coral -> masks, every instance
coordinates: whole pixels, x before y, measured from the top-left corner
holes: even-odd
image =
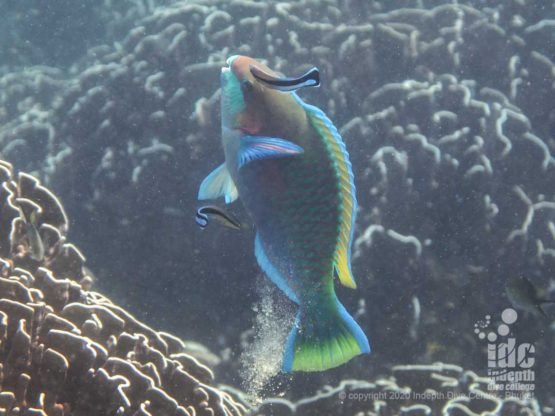
[[[67,88],[67,82],[64,72],[59,69],[41,66],[27,68],[18,72],[0,74],[0,151],[4,158],[9,160],[21,169],[32,172],[40,172],[43,176],[54,169],[57,163],[57,155],[52,154],[50,150],[54,146],[55,134],[55,128],[51,119],[50,111],[60,99],[60,92]]]
[[[3,4],[3,12],[0,18],[0,67],[4,65],[12,67],[16,66],[49,65],[63,66],[71,64],[74,59],[92,46],[104,43],[109,43],[128,31],[135,21],[151,13],[155,7],[155,2],[147,0],[126,0],[117,2],[106,0],[83,4],[65,0],[52,0],[47,8],[38,0],[24,0],[15,2],[8,1]],[[157,0],[156,5],[163,5],[165,0]]]
[[[74,231],[91,257],[106,267],[104,273],[119,276],[109,286],[152,320],[162,316],[176,330],[181,326],[181,315],[171,313],[183,294],[194,290],[199,300],[182,305],[187,315],[211,328],[220,323],[221,347],[238,344],[238,329],[250,326],[253,277],[257,272],[253,256],[244,255],[253,238],[245,232],[232,238],[221,229],[195,235],[193,217],[197,187],[209,167],[220,162],[218,104],[218,71],[227,55],[239,53],[266,59],[271,67],[288,74],[299,74],[314,64],[321,69],[323,89],[302,92],[304,99],[323,108],[339,127],[351,153],[361,205],[353,266],[360,285],[361,321],[372,336],[391,348],[377,353],[385,366],[406,356],[406,344],[396,342],[411,333],[415,346],[411,354],[424,360],[430,359],[420,333],[449,344],[450,359],[472,366],[468,348],[477,348],[475,340],[459,335],[475,318],[459,311],[484,307],[500,307],[505,278],[516,273],[528,275],[544,288],[555,265],[555,232],[553,174],[555,78],[552,1],[510,0],[387,2],[354,0],[279,2],[205,0],[192,2],[179,1],[143,12],[133,5],[117,24],[119,10],[109,19],[121,29],[108,31],[106,43],[90,49],[67,70],[38,67],[3,76],[0,86],[0,150],[20,167],[36,173],[64,199],[66,208],[74,213]],[[153,299],[146,305],[128,286],[148,287]],[[459,337],[445,332],[446,321],[457,327]],[[223,290],[214,290],[224,278],[232,283]],[[207,338],[213,335],[200,326],[196,335]],[[224,251],[229,260],[213,260]],[[97,241],[113,241],[114,245],[98,245]],[[184,271],[195,279],[180,279]]]
[[[555,179],[555,160],[548,142],[537,136],[529,118],[499,91],[446,74],[419,81],[410,80],[387,84],[370,94],[363,104],[363,116],[352,120],[342,128],[342,134],[368,151],[353,154],[353,165],[366,167],[358,176],[360,212],[359,230],[353,250],[354,264],[361,270],[370,270],[370,285],[363,297],[367,306],[362,320],[388,347],[388,353],[401,358],[406,347],[394,341],[409,336],[415,341],[410,351],[425,361],[432,359],[449,359],[473,368],[481,368],[483,364],[468,355],[468,351],[480,349],[473,338],[464,335],[478,317],[472,313],[460,313],[473,310],[494,311],[503,309],[509,302],[504,296],[506,278],[517,275],[530,276],[539,286],[547,287],[555,258],[555,196],[548,185]],[[545,355],[554,336],[549,331],[536,345]],[[372,316],[386,316],[390,327],[384,330],[380,325],[372,325]],[[391,301],[375,304],[371,294],[376,291],[386,293]],[[529,319],[529,328],[542,331],[542,323]],[[441,352],[429,347],[436,342],[447,347]],[[538,390],[545,391],[541,382]]]
[[[547,143],[534,133],[530,120],[500,92],[489,88],[480,88],[476,82],[467,80],[460,81],[452,75],[442,75],[423,82],[409,81],[387,84],[370,94],[364,105],[366,116],[355,118],[342,128],[343,133],[368,151],[358,162],[367,166],[365,173],[359,176],[359,183],[365,191],[360,198],[364,213],[361,220],[362,234],[356,239],[354,257],[359,257],[378,239],[387,239],[405,247],[391,255],[415,259],[430,253],[447,264],[453,262],[452,255],[476,273],[487,270],[489,274],[554,266],[555,238],[551,231],[555,217],[555,201],[546,186],[555,176],[555,160]]]
[[[91,284],[91,277],[84,266],[85,259],[76,247],[66,240],[68,225],[66,214],[58,199],[31,176],[23,173],[14,176],[11,165],[0,160],[0,221],[2,233],[0,237],[0,354],[1,383],[0,409],[4,414],[83,415],[113,414],[124,415],[242,415],[246,410],[227,394],[212,386],[213,372],[189,353],[186,344],[170,334],[153,330],[100,294],[87,289]],[[37,225],[45,250],[44,258],[39,261],[32,258],[29,237],[22,229],[27,217],[22,211],[33,205],[38,212]]]
[[[541,415],[540,405],[533,399],[523,398],[499,398],[488,390],[488,379],[455,365],[436,363],[429,365],[406,365],[393,367],[392,375],[371,381],[357,380],[345,380],[336,387],[327,386],[314,396],[306,397],[295,402],[280,398],[267,399],[253,411],[253,415],[266,416],[320,415],[343,414],[354,415],[358,414],[388,416],[399,415],[481,415],[485,414],[508,415],[523,414],[530,415]]]
[[[444,4],[431,9],[395,9],[401,2],[389,5],[386,11],[379,2],[370,2],[364,13],[343,13],[349,2],[330,2],[326,8],[311,8],[312,2],[265,4],[246,1],[228,2],[179,2],[153,10],[134,27],[117,47],[102,45],[91,49],[81,62],[71,69],[78,74],[73,81],[63,88],[62,95],[48,117],[56,137],[49,149],[50,158],[63,152],[68,161],[56,159],[59,179],[53,179],[64,195],[72,191],[64,173],[75,163],[83,165],[81,175],[107,206],[121,205],[110,196],[113,186],[121,187],[142,211],[141,189],[153,185],[143,177],[146,170],[155,169],[168,173],[163,182],[181,180],[178,165],[216,148],[201,142],[217,137],[217,71],[229,52],[265,56],[273,68],[295,73],[314,63],[321,68],[329,87],[321,92],[323,106],[333,118],[347,122],[353,115],[345,112],[358,106],[373,91],[387,83],[421,78],[429,74],[449,73],[501,91],[523,109],[542,108],[542,114],[532,115],[537,128],[549,127],[552,117],[548,103],[553,96],[550,53],[541,40],[551,35],[549,20],[540,20],[517,2],[481,11],[468,6]],[[0,142],[9,143],[19,135],[11,129],[0,135]],[[481,52],[484,37],[494,46],[495,54]],[[30,170],[45,170],[44,164]],[[29,81],[15,80],[25,86]],[[301,45],[319,45],[309,49]],[[203,82],[212,73],[211,82]],[[349,88],[361,84],[366,88]]]

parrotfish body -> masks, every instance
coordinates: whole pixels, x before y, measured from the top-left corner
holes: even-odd
[[[298,79],[282,77],[257,61],[243,56],[232,56],[222,70],[222,131],[225,162],[204,180],[199,191],[199,200],[224,197],[228,204],[240,196],[256,227],[255,252],[258,263],[272,281],[299,307],[296,322],[288,338],[283,359],[283,371],[319,371],[335,367],[362,353],[370,353],[370,347],[366,336],[336,297],[334,286],[334,272],[338,275],[341,283],[352,288],[356,287],[350,265],[350,255],[356,211],[356,201],[352,170],[345,146],[336,128],[321,110],[302,101],[294,91],[300,87],[320,85],[316,68]]]

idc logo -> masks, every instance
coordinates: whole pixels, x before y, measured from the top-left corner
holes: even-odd
[[[474,331],[480,340],[487,340],[487,356],[488,376],[492,379],[487,389],[498,392],[504,392],[506,396],[530,397],[534,389],[535,374],[533,370],[535,362],[535,346],[530,343],[518,343],[516,338],[512,332],[511,327],[518,319],[518,314],[513,308],[506,308],[501,315],[501,321],[494,329],[490,315],[486,315],[484,319],[476,322]]]
[[[516,344],[516,338],[508,338],[506,342],[496,344],[488,343],[488,368],[505,369],[523,368],[526,369],[532,368],[534,364],[534,357],[535,349],[533,344],[527,343]]]

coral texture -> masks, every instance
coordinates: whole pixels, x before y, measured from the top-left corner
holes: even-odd
[[[513,398],[501,399],[488,392],[488,379],[482,378],[473,372],[455,365],[437,363],[429,365],[406,365],[393,367],[392,375],[371,381],[355,380],[346,380],[335,387],[327,386],[314,396],[306,397],[295,402],[278,398],[265,400],[252,414],[259,416],[286,416],[348,415],[390,416],[403,415],[409,416],[440,415],[450,416],[461,415],[480,415],[493,414],[503,416],[518,415],[540,415],[541,411],[536,400]]]
[[[320,67],[325,85],[318,93],[308,92],[341,126],[349,147],[362,146],[356,153],[366,155],[355,164],[356,177],[369,177],[358,188],[367,204],[362,214],[368,218],[373,201],[367,197],[375,179],[383,181],[382,171],[367,170],[367,158],[380,157],[374,144],[392,136],[378,128],[379,113],[392,105],[421,130],[416,132],[399,125],[414,144],[436,133],[449,149],[442,153],[412,155],[413,165],[432,161],[437,166],[464,159],[471,141],[483,139],[488,163],[495,169],[496,158],[487,154],[502,144],[503,167],[480,174],[467,187],[472,194],[480,177],[491,186],[506,187],[520,209],[503,211],[500,200],[482,201],[480,217],[493,216],[486,225],[460,230],[463,219],[441,223],[434,234],[442,234],[448,249],[481,238],[481,232],[491,224],[500,229],[495,240],[485,238],[479,248],[502,249],[500,234],[517,230],[514,224],[495,220],[515,214],[522,230],[509,239],[522,244],[524,253],[537,252],[531,272],[542,270],[535,266],[553,258],[552,238],[527,225],[528,208],[542,202],[535,213],[548,213],[542,224],[549,223],[549,202],[533,200],[538,194],[550,198],[546,188],[552,169],[549,138],[553,130],[554,70],[551,36],[553,24],[526,1],[490,2],[480,10],[469,5],[424,2],[430,9],[395,9],[404,2],[389,4],[337,1],[318,8],[314,2],[278,3],[202,1],[177,3],[153,9],[148,17],[137,4],[128,11],[138,23],[117,46],[102,45],[91,49],[68,73],[40,67],[2,77],[0,149],[18,167],[37,173],[60,193],[75,212],[81,233],[88,236],[116,234],[126,242],[144,241],[143,236],[162,236],[159,265],[173,262],[177,253],[195,250],[190,239],[178,241],[154,230],[176,223],[180,236],[191,231],[183,219],[194,209],[192,197],[205,170],[218,153],[218,70],[230,52],[264,57],[274,69],[298,74],[311,64]],[[442,86],[439,76],[456,78],[458,92],[462,94],[466,113],[455,120],[446,97],[440,104],[432,103],[435,130],[470,132],[455,145],[424,125],[418,104],[399,110],[412,88],[422,92],[419,100],[426,100],[423,83]],[[446,203],[434,210],[447,216],[457,201],[452,185],[465,165],[418,178],[428,190],[439,184]],[[401,246],[417,242],[415,250],[427,254],[425,242],[435,236],[410,230],[419,224],[391,226],[384,217],[384,232]],[[387,205],[392,219],[414,220],[396,201],[403,200],[393,184],[385,197],[393,197]],[[474,107],[468,94],[481,95],[482,91],[502,109],[489,115],[479,114],[490,109]],[[526,185],[538,176],[538,162],[518,161],[514,155],[528,148],[541,159],[540,179],[531,190]],[[469,264],[482,267],[491,252],[476,248]],[[107,227],[89,227],[79,219],[97,214]],[[518,192],[512,189],[520,179],[504,178],[504,170],[526,175]],[[472,113],[493,124],[470,127]],[[435,195],[420,193],[420,204],[432,203]],[[511,137],[503,134],[503,127],[519,130]],[[543,6],[547,16],[554,8],[548,2]],[[431,90],[427,93],[430,98],[446,92]],[[242,269],[255,270],[246,262],[240,262]],[[490,211],[498,208],[503,212],[496,218]],[[530,174],[521,165],[529,163],[533,168]],[[386,123],[399,123],[383,114]],[[166,190],[162,197],[150,189]],[[130,264],[122,252],[122,264]],[[359,124],[370,116],[376,120]],[[519,254],[521,264],[527,258]],[[141,246],[127,252],[141,251]],[[242,296],[239,289],[232,295]]]
[[[450,360],[469,368],[483,368],[478,344],[468,332],[478,315],[508,305],[503,289],[507,278],[516,274],[527,275],[539,288],[548,289],[555,269],[555,220],[554,169],[555,93],[554,32],[555,4],[550,0],[402,1],[364,1],[356,0],[273,2],[206,0],[141,8],[137,0],[125,14],[111,16],[118,30],[109,30],[104,44],[91,48],[68,69],[33,67],[0,77],[0,151],[19,168],[36,173],[63,198],[73,217],[80,244],[112,276],[110,287],[149,319],[164,318],[170,327],[179,329],[182,317],[173,311],[185,292],[198,294],[182,305],[187,316],[207,324],[193,328],[198,336],[213,340],[216,327],[220,348],[236,345],[241,332],[250,326],[253,277],[259,272],[250,251],[252,236],[247,233],[233,235],[214,228],[199,236],[192,220],[199,181],[221,160],[218,106],[219,68],[230,54],[242,53],[267,60],[269,66],[288,74],[299,74],[314,64],[322,71],[322,89],[300,92],[306,100],[321,107],[340,128],[352,157],[360,204],[353,266],[360,288],[347,304],[350,311],[359,300],[358,321],[384,348],[375,350],[372,364],[388,366],[408,356],[421,361]],[[538,388],[553,392],[553,366],[541,366],[537,371],[544,381]],[[549,353],[554,331],[548,331],[536,345],[539,353]],[[542,332],[542,322],[523,316],[528,331]],[[144,304],[141,290],[127,291],[129,285],[150,291],[151,302]],[[411,348],[397,341],[411,336]],[[114,241],[113,245],[97,245],[97,241]]]
[[[0,161],[0,368],[0,413],[8,415],[226,415],[242,415],[246,409],[227,394],[212,386],[213,374],[209,368],[187,352],[186,344],[170,334],[153,330],[98,293],[89,290],[93,280],[84,265],[85,259],[75,246],[66,241],[68,222],[62,206],[57,198],[30,175],[22,173],[14,175],[10,164]],[[44,247],[44,257],[39,260],[33,259],[33,239],[29,236],[26,211],[32,206],[38,214],[35,223]]]

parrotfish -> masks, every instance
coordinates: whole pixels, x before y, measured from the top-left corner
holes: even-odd
[[[351,250],[357,205],[353,173],[345,145],[337,129],[322,110],[305,102],[295,93],[300,87],[319,86],[319,72],[315,67],[299,78],[283,77],[252,58],[232,55],[221,70],[221,99],[222,141],[226,161],[206,177],[199,188],[199,200],[223,197],[228,204],[240,197],[256,227],[255,254],[258,263],[265,273],[298,307],[295,323],[287,339],[283,355],[282,371],[322,371],[345,363],[357,355],[371,352],[367,337],[336,296],[334,280],[336,274],[342,284],[350,288],[356,287],[351,268]]]
[[[229,228],[240,230],[241,228],[241,223],[233,215],[218,207],[211,205],[203,206],[198,209],[196,215],[196,223],[203,229],[207,227],[209,223],[209,217],[214,219],[221,224]]]

